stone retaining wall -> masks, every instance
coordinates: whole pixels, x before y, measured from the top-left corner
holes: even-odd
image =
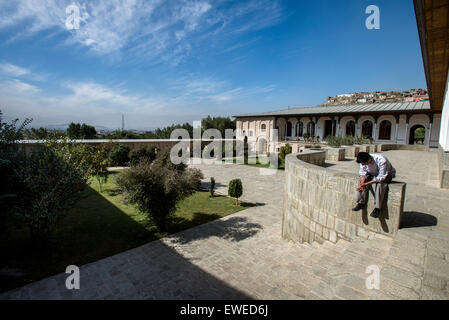
[[[376,153],[378,150],[378,146],[373,144],[371,145],[357,145],[355,146],[359,147],[359,152],[361,152]]]
[[[353,158],[357,157],[357,156],[360,151],[360,147],[358,146],[343,146],[343,147],[345,150],[345,157],[349,158]]]
[[[340,239],[352,240],[358,237],[367,238],[374,233],[380,233],[393,238],[399,229],[401,216],[403,212],[406,185],[402,183],[391,183],[388,195],[388,205],[384,208],[380,219],[370,218],[369,213],[374,209],[373,198],[371,193],[367,211],[361,212],[352,212],[352,208],[355,204],[355,191],[358,184],[358,175],[338,171],[318,166],[308,162],[321,162],[316,159],[324,157],[324,151],[312,151],[308,154],[294,154],[287,156],[285,167],[285,177],[282,234],[283,238],[297,242],[322,242],[327,240],[335,243]]]
[[[419,151],[430,151],[435,148],[430,148],[429,146],[421,145],[414,145],[394,144],[380,144],[382,145],[378,145],[378,152],[393,150],[400,150]]]
[[[326,152],[326,160],[333,161],[341,161],[345,160],[345,150],[344,148],[340,148],[328,147],[329,148],[325,148]]]

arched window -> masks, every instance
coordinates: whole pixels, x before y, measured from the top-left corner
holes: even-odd
[[[303,135],[303,123],[300,121],[299,121],[296,126],[296,136],[298,137],[302,137]]]
[[[391,140],[391,131],[392,125],[390,121],[386,120],[382,121],[379,127],[379,139],[382,140]]]
[[[346,125],[346,136],[355,136],[355,122],[351,120],[352,121],[348,121]]]
[[[287,127],[287,131],[286,136],[293,136],[292,131],[292,123],[289,121],[288,120]]]
[[[266,124],[262,124],[261,127],[261,132],[266,132]]]
[[[362,136],[366,138],[372,138],[373,129],[373,125],[372,121],[368,120],[367,120],[363,122],[362,127]]]
[[[307,134],[310,136],[315,134],[315,124],[313,122],[309,122],[307,126]]]

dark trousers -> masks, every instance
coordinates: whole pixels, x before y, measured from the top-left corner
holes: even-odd
[[[385,198],[386,193],[388,190],[388,184],[392,182],[392,176],[388,175],[384,181],[379,183],[375,183],[375,191],[373,191],[373,185],[364,188],[363,191],[357,191],[356,202],[364,205],[367,204],[370,190],[376,195],[374,200],[376,209],[381,209]],[[369,177],[364,181],[367,182],[372,181],[374,177]]]

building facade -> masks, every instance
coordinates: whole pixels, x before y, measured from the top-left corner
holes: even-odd
[[[309,108],[300,108],[257,114],[251,114],[235,116],[237,123],[237,139],[242,139],[246,136],[250,144],[255,146],[257,153],[277,152],[275,142],[298,141],[304,141],[305,137],[313,137],[317,140],[323,140],[330,135],[337,136],[355,136],[369,138],[375,143],[390,144],[415,144],[415,133],[417,129],[425,130],[425,139],[419,143],[433,147],[438,147],[441,117],[441,112],[433,112],[428,101],[419,102],[406,102],[346,105],[336,106],[320,106]]]

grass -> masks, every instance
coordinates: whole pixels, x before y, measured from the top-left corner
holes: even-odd
[[[118,172],[112,172],[108,182],[103,185],[103,193],[99,194],[99,187],[97,181],[92,179],[90,184],[82,193],[80,199],[66,217],[59,225],[46,243],[38,247],[30,241],[27,229],[16,229],[11,232],[9,238],[0,240],[0,270],[8,266],[9,270],[7,276],[0,271],[0,292],[32,282],[57,273],[64,272],[67,265],[75,265],[80,266],[136,247],[160,238],[237,212],[245,209],[252,204],[242,203],[236,206],[233,199],[217,195],[211,198],[208,192],[197,192],[179,203],[179,207],[165,233],[160,233],[147,215],[140,212],[133,206],[124,204],[115,184],[115,178]]]

